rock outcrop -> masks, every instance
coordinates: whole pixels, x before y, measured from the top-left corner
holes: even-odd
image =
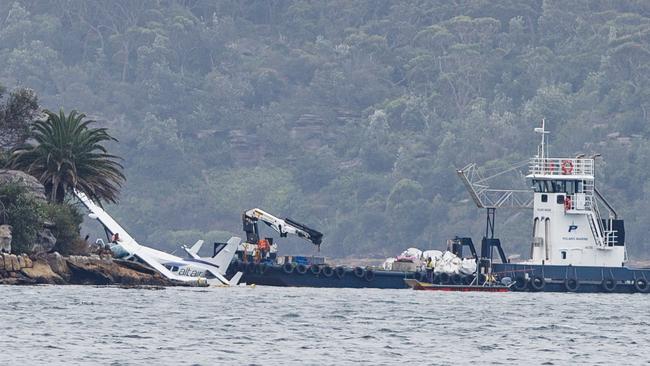
[[[63,284],[67,283],[64,279],[53,271],[46,261],[42,260],[34,261],[32,267],[29,267],[21,269],[21,273],[36,283],[41,284]]]
[[[29,250],[32,253],[46,253],[51,251],[55,247],[57,240],[56,238],[48,228],[44,228],[37,233],[36,241]]]
[[[9,253],[11,252],[12,230],[13,230],[12,226],[8,225],[0,225],[0,253]]]
[[[23,185],[31,193],[36,197],[40,199],[45,200],[45,190],[43,185],[34,177],[21,171],[4,169],[0,169],[0,185],[12,183],[17,183]]]
[[[139,264],[114,259],[109,256],[101,256],[97,255],[64,257],[55,252],[46,255],[42,254],[30,258],[26,255],[0,254],[0,284],[73,284],[96,285],[145,286],[188,286],[188,284],[169,280],[150,268]]]

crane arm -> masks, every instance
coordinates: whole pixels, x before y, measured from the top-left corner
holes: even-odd
[[[322,242],[323,234],[315,230],[288,218],[283,219],[275,216],[258,208],[254,208],[245,212],[243,216],[243,226],[244,230],[247,234],[248,241],[256,241],[260,238],[257,229],[257,222],[261,221],[279,233],[281,237],[285,237],[289,234],[297,236],[311,242],[319,247]]]

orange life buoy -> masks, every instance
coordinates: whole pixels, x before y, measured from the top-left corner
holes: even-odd
[[[568,175],[572,173],[573,171],[573,162],[569,160],[563,160],[561,164],[562,173],[565,175]]]

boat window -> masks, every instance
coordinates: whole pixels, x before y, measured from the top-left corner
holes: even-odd
[[[563,195],[558,195],[556,200],[557,204],[564,204],[564,200],[565,196]]]
[[[567,259],[567,252],[565,251],[561,251],[561,259]]]
[[[543,181],[543,192],[553,192],[551,182],[547,181]]]
[[[541,197],[541,202],[548,202],[548,195],[546,194],[542,194]]]
[[[564,192],[568,194],[568,195],[572,195],[576,193],[575,189],[576,183],[576,181],[567,181],[566,183]]]

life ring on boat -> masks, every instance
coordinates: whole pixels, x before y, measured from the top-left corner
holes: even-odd
[[[540,276],[534,276],[529,282],[529,284],[532,290],[537,291],[541,291],[544,289],[546,282],[544,278]]]
[[[442,284],[446,284],[449,282],[450,278],[449,274],[443,272],[438,275],[439,283]]]
[[[306,273],[308,271],[308,267],[306,265],[302,264],[298,264],[295,269],[297,273],[302,275]]]
[[[312,264],[309,268],[310,272],[315,275],[317,276],[321,273],[321,269],[320,266],[316,265],[317,264]]]
[[[335,268],[334,272],[339,279],[343,278],[346,272],[345,268],[341,266],[339,266]]]
[[[564,287],[567,292],[576,292],[580,285],[579,281],[575,278],[566,278],[564,282]]]
[[[565,175],[569,175],[572,173],[573,173],[574,168],[573,163],[571,160],[563,160],[561,163],[561,169],[563,174]]]
[[[322,269],[321,273],[326,277],[331,277],[334,275],[334,271],[331,266],[326,266]]]
[[[288,262],[286,263],[284,263],[284,265],[282,267],[283,272],[287,274],[289,274],[293,273],[294,269],[294,267],[292,263]]]
[[[528,283],[527,279],[523,277],[518,277],[516,278],[515,279],[514,288],[519,291],[523,291],[527,289]]]
[[[353,272],[354,272],[354,275],[358,278],[363,278],[365,274],[365,269],[364,269],[361,267],[356,267]]]
[[[367,282],[371,282],[375,277],[375,272],[372,270],[367,270],[366,272],[365,270],[364,278]]]
[[[634,283],[634,287],[638,292],[645,293],[650,289],[650,286],[648,285],[648,281],[642,278],[638,278],[640,279],[636,279]]]
[[[605,292],[609,292],[610,293],[612,292],[616,289],[617,283],[613,278],[606,278],[601,282],[601,286]]]
[[[565,196],[564,203],[564,207],[565,211],[570,210],[572,207],[572,201],[570,197],[569,196]]]

